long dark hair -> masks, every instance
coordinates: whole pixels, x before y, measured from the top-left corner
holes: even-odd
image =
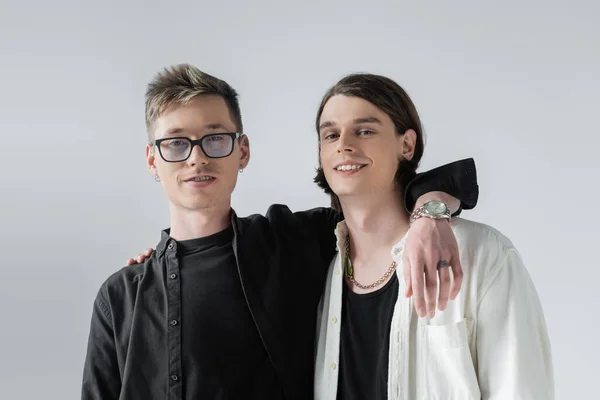
[[[389,116],[394,124],[398,135],[402,135],[410,128],[416,132],[417,140],[413,156],[410,160],[404,159],[400,161],[395,176],[396,185],[402,195],[407,184],[414,178],[424,150],[423,128],[415,106],[405,90],[395,82],[387,77],[371,74],[352,74],[343,78],[327,91],[323,98],[317,113],[316,122],[317,135],[319,135],[319,128],[320,120],[324,107],[331,97],[338,95],[352,96],[361,98],[375,105]],[[341,207],[338,196],[334,193],[326,180],[323,169],[319,166],[314,182],[331,197],[331,207],[341,212]]]

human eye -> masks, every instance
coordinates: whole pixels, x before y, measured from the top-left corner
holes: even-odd
[[[357,132],[357,135],[362,136],[369,136],[374,134],[374,132],[370,130],[366,129],[362,129]]]
[[[323,139],[326,140],[333,140],[340,136],[338,135],[340,134],[333,132],[323,133]]]
[[[184,139],[172,139],[167,141],[166,145],[170,148],[176,149],[183,148],[187,146],[187,141]]]
[[[208,137],[207,136],[207,140],[213,142],[217,142],[225,140],[226,136],[227,135],[221,134],[216,134]]]

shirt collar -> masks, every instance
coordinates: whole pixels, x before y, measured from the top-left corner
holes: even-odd
[[[160,241],[156,247],[156,253],[158,257],[162,256],[167,248],[171,240],[175,240],[170,237],[170,228],[161,230],[161,237]],[[243,229],[243,224],[241,224],[240,220],[237,215],[237,214],[233,208],[231,208],[231,212],[230,216],[232,225],[234,230],[234,236],[242,233]]]
[[[159,243],[156,248],[156,252],[158,257],[162,256],[166,249],[170,240],[172,239],[170,236],[170,228],[166,228],[168,229],[163,229],[161,232],[161,238]]]
[[[335,234],[337,239],[337,243],[336,250],[342,254],[345,254],[346,238],[348,234],[348,229],[346,225],[344,219],[337,224],[335,230]],[[391,249],[390,253],[392,258],[396,263],[400,265],[402,258],[408,234],[408,231]]]

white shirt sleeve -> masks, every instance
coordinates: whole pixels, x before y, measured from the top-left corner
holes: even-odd
[[[554,382],[551,349],[541,303],[531,278],[517,250],[509,247],[495,270],[489,272],[493,275],[484,289],[478,304],[476,338],[478,379],[483,400],[554,400]]]

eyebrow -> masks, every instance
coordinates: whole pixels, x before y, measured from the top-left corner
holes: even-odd
[[[204,126],[205,129],[210,130],[229,130],[225,126],[219,123],[215,123],[211,124],[208,124]]]
[[[217,130],[230,131],[225,126],[219,123],[210,123],[212,124],[208,124],[204,125],[203,129],[208,130]],[[177,135],[185,133],[186,130],[183,128],[172,128],[167,131],[165,135]]]
[[[381,125],[383,125],[383,124],[378,118],[374,117],[367,117],[363,118],[358,118],[353,121],[354,124],[373,123]]]
[[[358,118],[352,121],[355,125],[367,123],[373,123],[381,125],[383,125],[383,124],[378,118],[374,117],[366,117],[362,118]],[[336,126],[336,123],[332,121],[328,121],[321,123],[319,126],[319,130]]]

